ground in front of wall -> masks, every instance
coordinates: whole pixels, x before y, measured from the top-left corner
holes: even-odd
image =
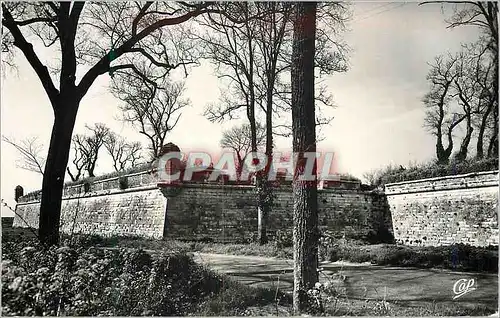
[[[343,262],[323,262],[321,266],[320,281],[330,283],[336,293],[328,299],[323,298],[323,315],[341,315],[358,316],[362,315],[391,316],[486,316],[498,311],[498,278],[496,274],[454,272],[446,270],[376,266],[365,263],[358,264]],[[293,276],[291,260],[268,257],[213,254],[194,252],[193,256],[198,263],[204,264],[207,268],[224,274],[226,287],[218,294],[200,304],[191,315],[225,316],[229,315],[248,316],[271,315],[288,316],[292,314],[290,293],[293,285]],[[475,279],[475,289],[454,300],[453,286],[458,279]],[[2,227],[3,241],[7,238],[18,240],[35,235],[28,230],[4,227]],[[186,243],[181,246],[184,251],[189,251],[191,244]]]

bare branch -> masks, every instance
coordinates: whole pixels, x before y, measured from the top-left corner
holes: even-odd
[[[2,23],[10,32],[13,38],[13,44],[20,49],[40,79],[45,90],[52,104],[55,105],[60,92],[55,87],[46,66],[42,64],[42,63],[33,49],[33,45],[26,40],[15,21],[5,3],[2,3],[2,10],[3,14]]]
[[[45,164],[45,158],[41,154],[43,151],[43,145],[38,143],[38,141],[36,137],[24,139],[19,142],[15,141],[4,136],[3,135],[2,140],[13,146],[19,153],[21,157],[18,167],[33,172],[39,173],[43,176]]]

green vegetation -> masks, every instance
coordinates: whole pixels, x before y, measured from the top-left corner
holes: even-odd
[[[88,182],[92,183],[98,181],[127,175],[146,171],[150,170],[154,167],[152,163],[143,163],[122,171],[114,172],[109,173],[94,177],[90,177],[84,178],[74,182],[69,182],[65,183],[65,186],[69,186],[81,184]]]
[[[366,245],[342,244],[335,244],[331,243],[323,243],[320,247],[320,258],[329,261],[337,261],[342,260],[357,263],[369,262],[376,265],[384,265],[406,267],[429,268],[438,268],[449,269],[459,271],[466,271],[498,273],[498,248],[493,246],[487,247],[474,247],[469,245],[457,244],[449,246],[431,247],[425,247],[405,246],[389,244]]]
[[[320,259],[324,261],[345,261],[355,263],[369,262],[376,265],[382,265],[423,268],[440,268],[461,271],[483,272],[498,273],[498,250],[497,246],[478,247],[462,244],[457,244],[449,246],[433,247],[406,246],[391,244],[368,244],[364,241],[339,239],[327,231],[320,240],[319,251]],[[277,233],[276,239],[265,245],[260,245],[256,243],[243,244],[182,241],[170,239],[166,240],[156,240],[137,237],[121,237],[117,236],[104,238],[96,235],[81,235],[73,238],[63,235],[63,241],[74,246],[89,246],[112,248],[140,249],[150,251],[170,251],[174,253],[190,253],[195,252],[220,254],[271,257],[282,259],[293,259],[293,251],[287,231]],[[4,228],[2,233],[7,234],[14,241],[19,241],[28,236],[33,237],[33,233],[27,229],[14,229]]]
[[[263,246],[252,244],[227,244],[173,241],[169,240],[148,240],[140,238],[85,236],[63,237],[63,247],[44,250],[37,243],[33,233],[27,229],[4,227],[2,241],[3,262],[2,307],[4,315],[133,315],[137,316],[152,315],[246,316],[273,315],[287,316],[291,314],[291,296],[271,288],[256,288],[247,286],[215,273],[194,262],[187,252],[197,251],[211,253],[240,254],[291,258],[293,252],[284,239],[279,249],[276,242]],[[409,306],[404,302],[395,300],[385,301],[383,288],[379,299],[347,297],[346,283],[342,282],[340,273],[336,273],[327,281],[310,290],[312,315],[385,316],[447,316],[490,315],[495,310],[485,305],[467,306],[458,304],[451,309],[448,305],[432,302],[422,302]],[[337,240],[337,246],[322,239],[322,246],[329,244],[329,249],[321,248],[320,254],[334,260],[343,260],[400,266],[434,267],[449,255],[452,247],[440,248],[420,248],[391,245],[363,245]],[[459,270],[474,269],[481,263],[494,267],[499,258],[482,258],[478,256],[496,254],[496,250],[458,246]],[[410,262],[428,262],[419,264]]]
[[[397,166],[390,165],[382,169],[365,174],[365,177],[372,186],[382,186],[389,183],[417,180],[428,178],[449,176],[487,171],[498,170],[498,158],[487,158],[482,160],[472,159],[461,161],[451,161],[447,164],[437,164],[435,161],[421,164],[411,164],[407,167]]]
[[[383,265],[424,268],[440,268],[461,271],[485,272],[498,273],[498,254],[497,247],[474,247],[469,245],[457,244],[449,246],[433,247],[406,246],[391,244],[371,244],[361,241],[338,239],[326,232],[320,241],[319,251],[321,259],[327,261],[346,261],[356,263],[369,262],[376,265]],[[113,247],[139,248],[149,250],[166,250],[182,252],[192,252],[269,257],[274,257],[282,259],[293,259],[293,249],[286,232],[279,232],[275,240],[265,245],[261,245],[254,243],[247,244],[191,242],[172,240],[150,240],[139,238],[123,237],[101,238],[97,236],[92,237],[92,243],[100,246]]]
[[[151,254],[139,249],[109,249],[90,246],[94,242],[86,237],[71,241],[67,237],[62,247],[42,248],[33,237],[25,235],[12,235],[15,231],[3,232],[2,251],[2,314],[8,316],[18,315],[23,316],[62,316],[153,316],[206,315],[242,315],[248,307],[257,306],[276,305],[275,299],[281,299],[283,304],[291,304],[291,299],[283,294],[264,288],[254,288],[234,282],[224,276],[217,274],[194,262],[192,258],[181,252],[158,252]]]

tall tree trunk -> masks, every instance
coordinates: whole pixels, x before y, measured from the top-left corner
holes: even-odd
[[[492,134],[489,141],[488,152],[488,157],[498,157],[498,141],[499,143],[498,136],[498,103],[494,108],[493,112],[494,120],[494,124],[492,130]]]
[[[260,172],[257,187],[259,199],[258,200],[259,217],[258,236],[259,244],[263,245],[268,242],[267,231],[267,226],[273,203],[273,197],[272,188],[268,178],[272,161],[273,146],[272,115],[272,103],[273,99],[272,92],[273,86],[272,81],[268,78],[268,89],[266,93],[266,142],[265,153],[268,160],[266,168]]]
[[[494,74],[493,78],[494,78],[493,88],[494,92],[493,113],[493,122],[492,135],[489,142],[488,151],[488,157],[498,157],[498,142],[499,144],[498,135],[498,131],[499,127],[498,125],[499,115],[498,108],[499,104],[498,97],[499,92],[498,89],[499,84],[498,83],[499,69],[498,48],[498,44],[495,44],[494,57]],[[496,18],[494,22],[497,22]]]
[[[449,148],[452,147],[452,142],[448,144],[448,148],[445,150],[443,143],[443,136],[442,127],[445,115],[444,110],[444,99],[448,91],[449,85],[447,85],[442,95],[439,105],[439,120],[437,124],[436,139],[437,137],[436,146],[436,153],[438,164],[447,164],[449,161],[449,157],[451,153],[451,148],[449,152],[448,149]]]
[[[251,134],[251,152],[257,152],[257,131],[255,113],[255,85],[253,75],[254,77],[254,45],[248,22],[246,26],[248,36],[249,60],[248,64],[249,68],[248,73],[249,100],[247,100],[247,117],[249,121]],[[264,244],[261,242],[267,242],[266,228],[264,211],[261,207],[262,204],[260,191],[263,180],[263,176],[260,171],[255,174],[256,180],[256,185],[257,194],[256,198],[257,204],[258,226],[257,230],[259,243]],[[248,6],[247,9],[248,13]]]
[[[438,127],[437,130],[436,136],[437,140],[436,145],[436,153],[437,159],[439,164],[446,164],[448,161],[448,157],[450,156],[446,156],[446,152],[444,148],[442,139],[443,137],[442,131],[441,127]]]
[[[95,169],[95,163],[92,163],[88,169],[87,171],[89,175],[89,177],[93,177],[91,178],[95,177],[94,171]]]
[[[307,308],[307,290],[313,287],[318,280],[318,242],[319,238],[317,200],[317,186],[316,181],[302,181],[297,177],[305,170],[304,152],[316,152],[314,81],[314,65],[316,22],[316,2],[296,2],[296,16],[295,16],[291,75],[292,95],[292,115],[293,151],[299,158],[296,167],[296,173],[293,184],[293,230],[294,252],[294,277],[293,306],[295,314],[299,314]],[[316,164],[313,170],[314,177],[316,174]]]
[[[438,157],[438,163],[441,164],[447,164],[449,163],[449,159],[451,155],[453,148],[453,142],[452,129],[448,129],[447,134],[448,144],[446,148],[443,147],[442,143],[442,139],[441,137],[440,144],[441,148],[437,148],[438,154],[437,159]],[[439,147],[439,144],[436,146]]]
[[[447,129],[447,133],[446,133],[448,141],[448,145],[447,146],[441,154],[441,157],[438,157],[438,162],[441,164],[447,164],[452,153],[453,147],[454,147],[453,140],[453,136],[452,134],[455,127],[459,125],[467,116],[464,115],[451,124]]]
[[[54,113],[55,116],[44,174],[42,186],[43,191],[41,200],[39,220],[39,237],[42,243],[46,245],[54,245],[59,243],[59,229],[63,188],[66,169],[68,162],[72,135],[79,104],[74,98],[62,98],[62,93],[55,108]]]
[[[473,129],[471,120],[471,116],[469,113],[467,116],[467,127],[466,134],[463,139],[461,143],[459,151],[456,156],[457,161],[463,161],[467,158],[468,148],[472,135],[474,129]]]
[[[269,211],[268,197],[269,195],[269,188],[267,183],[265,171],[260,171],[257,173],[256,180],[257,199],[258,213],[258,241],[260,245],[264,245],[268,242],[267,231],[267,227]]]
[[[492,105],[490,104],[485,110],[481,118],[481,121],[478,133],[478,139],[476,145],[476,158],[481,160],[484,156],[484,136],[486,129],[487,124],[488,122],[488,118],[490,115],[492,109]]]

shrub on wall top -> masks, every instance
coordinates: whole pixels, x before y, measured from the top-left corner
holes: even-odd
[[[129,185],[128,182],[128,177],[126,176],[121,176],[119,179],[119,186],[121,190],[123,190],[127,189]]]
[[[377,171],[365,174],[365,178],[370,182],[372,186],[381,186],[390,183],[409,181],[429,178],[449,176],[471,173],[498,170],[498,158],[487,158],[480,160],[472,159],[459,162],[457,161],[451,161],[447,164],[438,164],[435,162],[431,162],[420,164],[414,164],[407,167],[391,165]]]
[[[88,193],[90,190],[91,185],[90,182],[85,182],[84,185],[84,193]]]

